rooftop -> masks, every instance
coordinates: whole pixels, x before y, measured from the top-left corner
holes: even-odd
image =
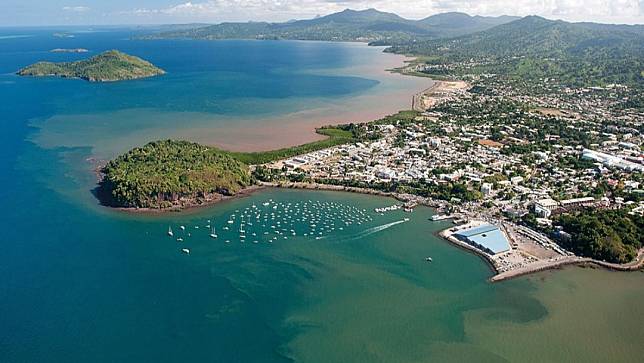
[[[490,251],[494,254],[497,254],[506,251],[510,249],[510,245],[504,234],[500,230],[498,227],[489,224],[485,224],[480,226],[455,233],[458,236],[485,249]]]

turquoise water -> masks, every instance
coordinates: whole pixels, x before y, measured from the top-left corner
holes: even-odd
[[[252,129],[269,130],[283,125],[309,127],[307,116],[337,111],[354,102],[368,110],[378,97],[413,91],[421,83],[386,75],[372,68],[389,63],[380,59],[380,50],[352,44],[292,42],[141,42],[128,40],[131,30],[80,33],[74,38],[54,38],[52,29],[0,29],[0,194],[2,229],[0,260],[0,362],[139,361],[314,362],[527,361],[630,361],[643,353],[644,276],[574,268],[490,285],[490,268],[480,259],[433,236],[446,224],[429,222],[430,209],[375,215],[373,208],[393,204],[390,199],[329,192],[268,190],[206,209],[163,215],[128,215],[99,207],[90,192],[95,182],[90,157],[106,158],[159,136],[200,136],[219,145],[218,135],[232,146],[258,143],[246,131]],[[51,47],[102,49],[116,48],[147,58],[170,72],[164,78],[100,85],[71,80],[18,78],[10,73],[38,59],[74,59],[84,55],[47,53]],[[211,239],[209,225],[216,227],[217,239]],[[239,238],[242,216],[245,239]],[[203,136],[206,129],[216,134]]]

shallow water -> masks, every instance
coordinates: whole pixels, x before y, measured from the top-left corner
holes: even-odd
[[[70,80],[19,78],[9,74],[0,75],[0,202],[3,206],[0,269],[0,362],[138,361],[319,362],[520,361],[632,361],[643,352],[644,274],[572,268],[490,285],[491,271],[484,261],[433,236],[447,224],[427,221],[432,211],[422,208],[410,214],[399,211],[378,215],[372,209],[393,204],[391,199],[333,192],[270,190],[189,213],[155,216],[125,214],[99,207],[89,191],[95,182],[88,156],[108,157],[156,137],[193,136],[232,147],[283,142],[278,127],[309,127],[302,114],[336,112],[357,101],[413,91],[406,78],[386,74],[373,66],[392,61],[377,49],[351,44],[292,42],[137,42],[125,40],[129,30],[76,34],[76,38],[52,38],[53,30],[1,30],[0,37],[15,34],[32,36],[0,40],[0,73],[8,73],[38,59],[74,59],[75,54],[52,54],[45,51],[56,47],[117,48],[146,57],[169,71],[168,77],[124,83],[98,85]],[[239,222],[244,214],[246,239],[241,243]],[[217,239],[211,238],[208,223],[216,227]],[[171,225],[174,237],[166,234]]]

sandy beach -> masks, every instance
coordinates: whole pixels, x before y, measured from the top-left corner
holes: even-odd
[[[432,86],[416,94],[412,98],[412,109],[416,111],[422,112],[440,103],[448,101],[469,89],[470,85],[463,81],[436,81]]]

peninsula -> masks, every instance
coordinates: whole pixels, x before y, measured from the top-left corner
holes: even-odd
[[[166,73],[163,70],[140,58],[126,54],[116,50],[110,50],[85,60],[70,62],[52,63],[54,62],[39,62],[19,70],[17,74],[23,76],[50,76],[68,78],[77,78],[93,82],[109,82],[136,79],[150,77],[160,75]]]
[[[212,204],[231,197],[245,194],[258,186],[255,169],[255,165],[263,164],[311,152],[361,140],[362,128],[354,124],[320,127],[315,131],[328,139],[282,149],[262,152],[230,152],[185,141],[165,140],[151,142],[142,147],[133,149],[111,161],[98,171],[103,175],[95,194],[103,205],[129,210],[152,210],[163,211],[178,210]],[[379,120],[385,122],[403,113]]]
[[[104,177],[97,190],[97,194],[102,203],[113,207],[159,209],[179,209],[185,206],[195,206],[234,195],[253,183],[247,165],[235,159],[228,154],[218,149],[184,141],[165,140],[149,143],[139,148],[135,148],[111,161],[102,170]]]

